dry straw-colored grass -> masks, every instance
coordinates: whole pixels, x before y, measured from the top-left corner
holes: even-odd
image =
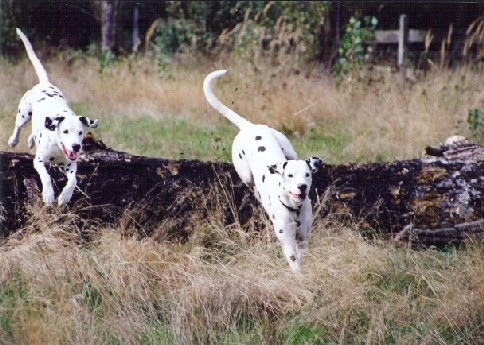
[[[412,82],[403,81],[400,74],[378,74],[374,72],[369,75],[370,85],[355,83],[337,88],[329,75],[317,69],[308,68],[297,73],[277,73],[268,65],[255,70],[241,63],[199,61],[195,64],[175,61],[160,78],[153,61],[143,58],[129,58],[116,64],[101,75],[97,71],[97,61],[80,57],[76,60],[60,57],[45,64],[52,81],[59,86],[75,109],[84,114],[100,119],[100,132],[104,141],[113,148],[123,147],[124,143],[110,132],[103,132],[102,128],[119,120],[135,120],[143,116],[150,116],[158,120],[184,120],[207,127],[225,120],[210,108],[203,95],[201,85],[206,73],[218,68],[229,68],[229,74],[215,83],[215,92],[225,103],[253,122],[268,124],[292,135],[292,141],[304,149],[311,128],[322,138],[345,138],[339,146],[331,148],[331,143],[322,141],[321,145],[308,148],[310,154],[321,155],[334,162],[406,159],[418,157],[426,145],[439,143],[452,134],[470,135],[466,126],[458,126],[459,121],[465,121],[469,109],[484,107],[484,95],[481,85],[481,70],[477,67],[464,66],[453,70],[446,69],[436,70]],[[0,130],[0,150],[10,150],[5,143],[11,131],[18,102],[22,94],[37,81],[32,67],[27,60],[14,67],[3,60],[0,75],[0,82],[3,86],[0,91],[0,116],[4,125]],[[140,145],[162,140],[148,135],[137,139]],[[18,150],[27,150],[25,140],[21,140]]]
[[[23,233],[12,237],[2,245],[0,279],[0,343],[5,344],[28,344],[173,343],[181,344],[206,343],[296,343],[302,329],[311,333],[305,333],[307,342],[354,343],[477,343],[484,339],[484,331],[481,324],[484,305],[484,271],[482,242],[469,243],[467,249],[442,252],[433,249],[417,251],[387,243],[368,242],[351,227],[319,221],[313,230],[309,253],[304,263],[304,274],[296,277],[288,269],[273,236],[249,240],[237,226],[222,227],[215,218],[201,222],[197,228],[198,235],[181,244],[122,236],[123,229],[98,228],[94,240],[80,245],[70,214],[63,215],[64,223],[57,216],[32,209],[32,216],[36,221],[23,229]],[[211,247],[204,246],[202,237],[211,238]]]

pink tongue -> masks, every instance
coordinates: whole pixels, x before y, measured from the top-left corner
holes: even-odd
[[[77,154],[75,152],[71,151],[70,151],[66,149],[66,153],[68,158],[71,160],[75,160],[77,156]]]

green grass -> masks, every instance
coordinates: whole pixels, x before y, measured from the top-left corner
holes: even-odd
[[[234,126],[226,125],[219,123],[214,125],[197,123],[193,124],[186,120],[173,118],[160,120],[147,116],[134,119],[121,119],[117,121],[108,121],[96,132],[96,136],[103,140],[106,136],[110,137],[104,141],[115,144],[110,146],[120,151],[124,151],[134,154],[171,159],[193,159],[227,161],[231,160],[231,140],[236,134]]]

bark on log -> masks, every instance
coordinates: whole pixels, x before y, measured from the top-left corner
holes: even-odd
[[[483,207],[484,181],[484,147],[464,141],[456,144],[427,147],[425,158],[387,163],[327,165],[314,177],[311,195],[315,208],[315,218],[322,217],[331,219],[357,221],[375,233],[388,235],[397,240],[409,240],[414,243],[442,245],[460,242],[468,236],[484,234]],[[176,161],[137,156],[106,149],[101,142],[86,141],[87,156],[83,157],[78,169],[78,187],[69,205],[69,212],[75,213],[80,231],[107,225],[111,226],[126,222],[141,235],[155,235],[162,226],[164,239],[185,239],[191,234],[193,224],[217,211],[221,211],[223,223],[230,224],[238,221],[243,225],[250,219],[263,219],[264,212],[248,188],[242,185],[231,163],[216,163],[187,160]],[[26,205],[42,207],[40,194],[37,186],[41,186],[30,154],[0,152],[0,235],[5,237],[22,227],[28,220]],[[50,172],[55,182],[56,196],[65,183],[65,178],[57,168],[51,168]],[[58,213],[57,208],[43,208]]]

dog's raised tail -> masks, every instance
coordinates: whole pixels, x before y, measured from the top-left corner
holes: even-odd
[[[217,70],[208,74],[205,78],[203,84],[203,90],[209,104],[240,129],[246,126],[252,124],[220,102],[214,94],[211,88],[211,85],[214,80],[225,74],[228,70]]]
[[[17,27],[16,31],[18,35],[23,42],[27,52],[28,56],[31,61],[33,65],[40,82],[43,83],[47,83],[49,82],[47,74],[40,61],[34,51],[31,44],[25,34],[18,28]]]

